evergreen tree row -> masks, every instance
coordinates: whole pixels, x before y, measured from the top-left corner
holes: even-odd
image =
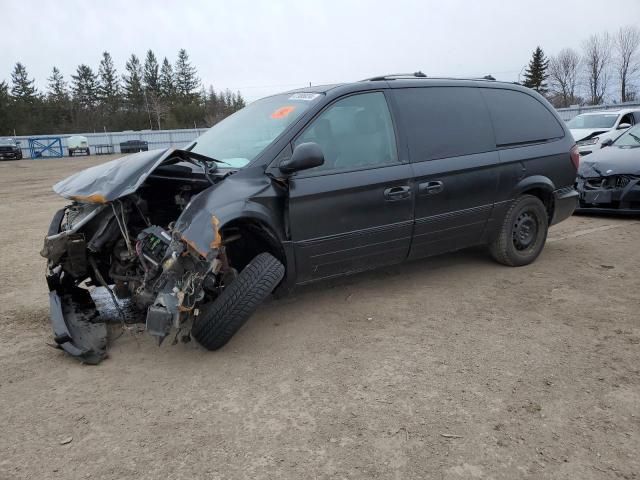
[[[216,91],[211,86],[205,91],[198,76],[196,67],[191,64],[186,50],[181,49],[174,64],[165,57],[160,63],[152,50],[147,51],[144,61],[134,54],[127,60],[124,73],[119,75],[109,52],[104,52],[97,69],[85,64],[80,64],[68,82],[54,65],[45,91],[41,92],[36,88],[34,79],[30,78],[26,66],[19,62],[14,66],[10,82],[0,81],[0,136],[14,135],[59,134],[81,132],[187,128],[211,126],[246,105],[240,92]]]

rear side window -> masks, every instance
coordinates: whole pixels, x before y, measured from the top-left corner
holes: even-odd
[[[400,89],[395,91],[395,96],[403,126],[407,133],[410,153],[413,162],[437,159],[486,152],[496,148],[489,114],[479,89],[470,87],[427,87]]]
[[[501,89],[485,89],[482,92],[486,100],[490,112],[494,127],[497,146],[506,146],[530,143],[535,143],[563,137],[564,132],[558,121],[543,104],[533,97],[523,92]]]

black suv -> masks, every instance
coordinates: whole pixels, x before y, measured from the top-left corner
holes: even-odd
[[[0,160],[7,159],[15,160],[19,160],[23,158],[22,149],[21,151],[20,142],[12,138],[0,138]]]
[[[533,262],[544,247],[548,226],[570,217],[578,201],[574,185],[579,156],[573,138],[551,106],[536,92],[518,85],[482,80],[427,79],[417,76],[385,76],[355,83],[309,88],[272,96],[255,102],[220,123],[185,148],[142,152],[91,168],[56,184],[53,190],[74,202],[54,216],[42,253],[48,260],[48,282],[51,293],[51,318],[58,346],[88,362],[98,362],[105,356],[107,315],[101,316],[85,285],[106,286],[123,319],[137,310],[149,333],[161,342],[172,330],[185,341],[192,336],[209,350],[223,346],[276,286],[284,292],[294,286],[477,245],[487,245],[495,260],[512,267]],[[129,302],[134,308],[121,309],[122,302]]]

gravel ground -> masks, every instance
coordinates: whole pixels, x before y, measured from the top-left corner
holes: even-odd
[[[47,345],[51,341],[43,259],[38,255],[51,215],[66,202],[51,193],[51,184],[80,168],[104,161],[106,157],[0,163],[0,391],[0,479],[180,479],[209,478],[285,479],[338,478],[457,479],[464,478],[509,479],[640,479],[640,275],[640,220],[575,217],[551,229],[549,242],[536,264],[514,269],[495,264],[479,248],[300,289],[294,296],[265,304],[228,345],[216,353],[207,352],[194,343],[157,347],[147,334],[125,334],[112,345],[110,358],[97,367],[85,366]]]

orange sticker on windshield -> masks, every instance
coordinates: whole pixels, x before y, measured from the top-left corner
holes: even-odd
[[[276,110],[271,114],[271,118],[275,119],[279,119],[283,118],[287,116],[293,111],[295,110],[295,106],[283,106],[285,107],[281,107]]]

